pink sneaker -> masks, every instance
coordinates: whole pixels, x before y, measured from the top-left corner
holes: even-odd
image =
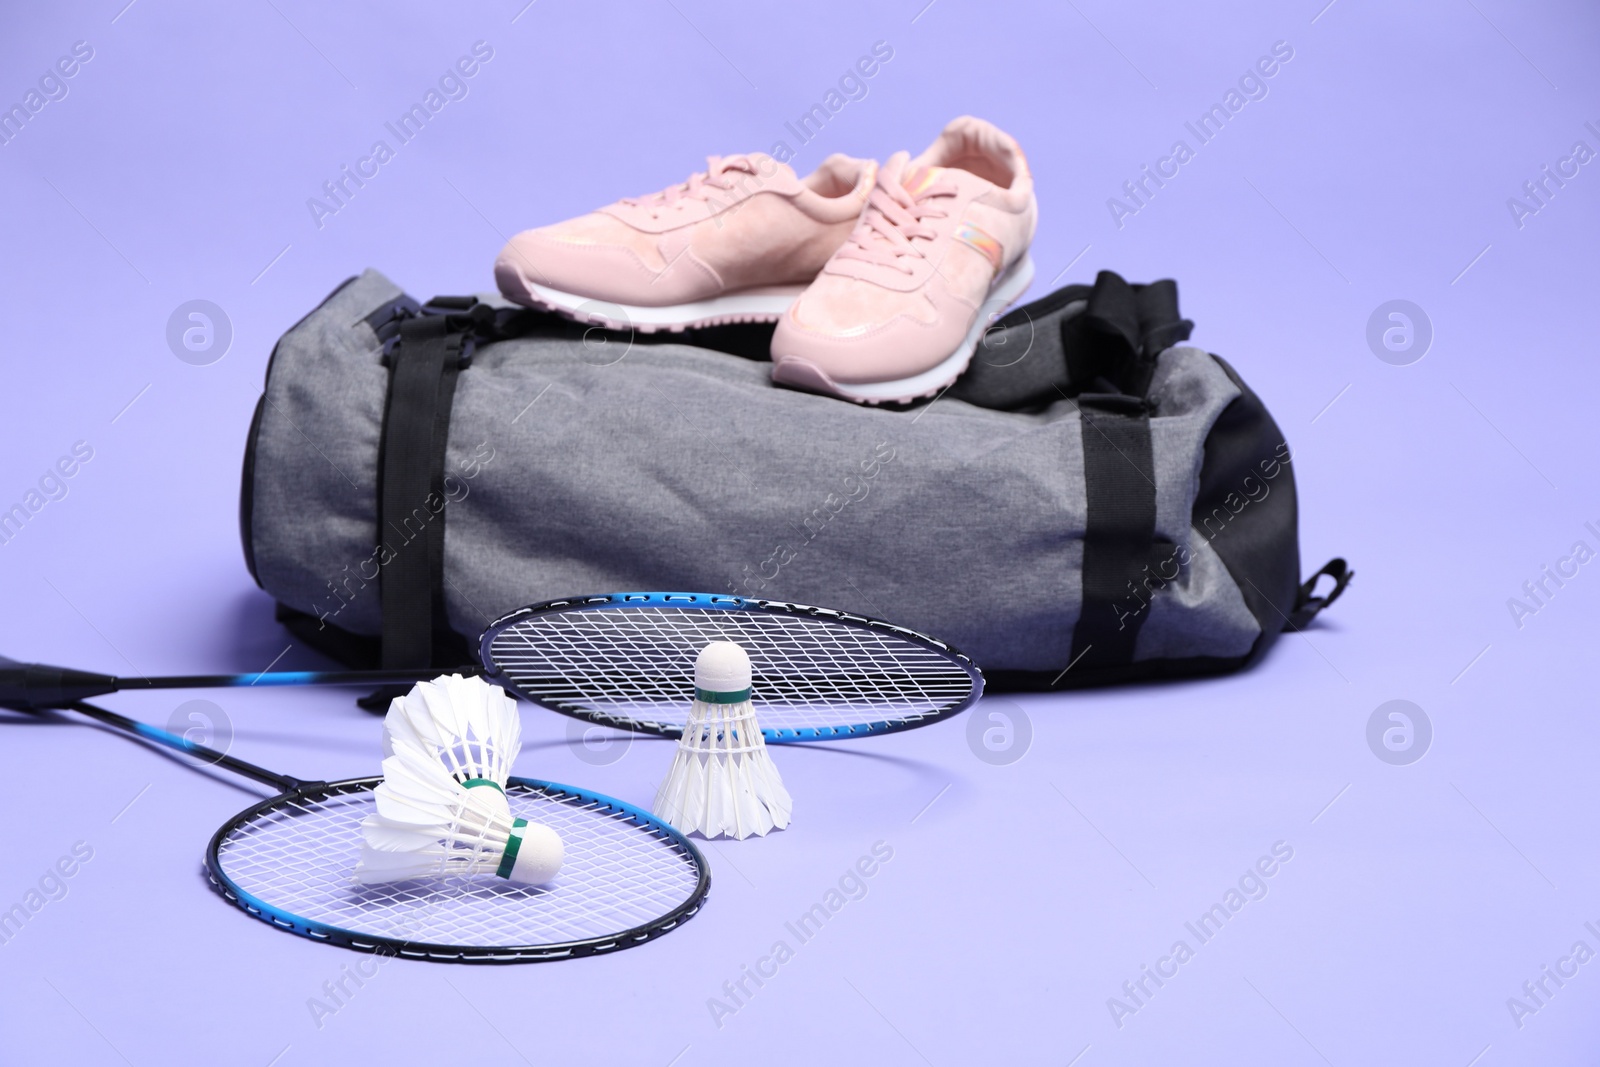
[[[859,225],[801,297],[780,320],[771,344],[775,382],[864,403],[901,402],[937,393],[964,372],[981,337],[993,317],[1024,292],[1031,281],[1034,267],[1026,252],[1036,228],[1037,206],[1026,159],[1014,139],[987,122],[964,116],[951,122],[928,150],[914,160],[899,152],[883,167]]]
[[[707,170],[661,192],[619,202],[569,221],[520,233],[509,241],[494,264],[497,283],[506,299],[612,328],[635,328],[645,332],[741,321],[776,321],[849,236],[873,187],[877,163],[834,154],[802,181],[789,166],[761,153],[709,158]]]

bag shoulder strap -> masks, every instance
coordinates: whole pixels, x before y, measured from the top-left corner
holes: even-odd
[[[384,357],[391,374],[380,445],[378,496],[378,533],[382,622],[381,666],[391,670],[435,665],[436,630],[448,634],[443,595],[443,569],[445,518],[444,471],[450,416],[457,376],[470,355],[471,319],[463,315],[423,313],[404,317]]]
[[[1073,633],[1069,668],[1082,660],[1085,668],[1100,668],[1132,663],[1138,634],[1146,614],[1129,605],[1140,603],[1129,594],[1138,589],[1141,572],[1150,561],[1157,516],[1153,448],[1148,405],[1140,398],[1119,394],[1080,394],[1077,401],[1080,415],[1086,512],[1082,562],[1082,605]]]

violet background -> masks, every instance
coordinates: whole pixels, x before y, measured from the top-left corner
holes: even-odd
[[[1506,203],[1579,140],[1600,151],[1599,13],[1590,4],[1481,1],[991,5],[962,0],[812,4],[473,2],[443,7],[110,0],[0,15],[0,103],[11,104],[80,39],[95,55],[0,154],[0,290],[6,294],[0,505],[10,506],[78,439],[96,455],[0,552],[0,652],[130,675],[319,665],[286,637],[242,565],[235,514],[242,443],[272,342],[345,276],[375,265],[419,297],[489,288],[492,257],[510,233],[680,180],[708,155],[767,148],[879,40],[895,54],[794,162],[921,149],[951,116],[976,113],[1015,134],[1032,160],[1042,209],[1032,298],[1107,268],[1136,281],[1175,277],[1198,344],[1227,357],[1269,405],[1295,450],[1305,570],[1344,554],[1360,575],[1336,609],[1247,674],[1209,681],[996,700],[969,714],[1026,714],[1032,747],[1005,767],[976,759],[963,720],[866,743],[779,751],[798,812],[795,828],[767,839],[706,847],[715,879],[707,909],[661,942],[599,960],[492,969],[391,962],[319,1029],[306,1002],[361,957],[276,933],[217,900],[199,871],[204,842],[259,791],[83,725],[2,722],[0,908],[11,906],[79,839],[95,856],[0,952],[0,1060],[9,1063],[319,1063],[441,1056],[607,1064],[980,1063],[1581,1064],[1600,1049],[1600,962],[1590,962],[1519,1029],[1505,1002],[1600,923],[1594,673],[1600,565],[1589,564],[1519,629],[1506,602],[1600,522],[1591,338],[1600,165],[1592,162],[1519,228]],[[104,703],[160,724],[191,698],[213,698],[231,721],[235,755],[307,778],[371,773],[380,725],[337,691],[123,695]],[[304,203],[480,39],[495,55],[426,129],[319,230]],[[671,748],[642,738],[604,767],[582,760],[564,719],[529,709],[521,771],[647,803]],[[1147,206],[1118,229],[1105,203],[1280,40],[1295,57]],[[1295,858],[1120,1030],[1106,1004],[1278,840]],[[880,839],[896,857],[719,1030],[706,1005]],[[1419,703],[1433,723],[1432,749],[1409,767],[1381,763],[1365,742],[1372,710],[1397,697]],[[206,367],[180,362],[164,339],[169,314],[196,297],[224,307],[235,333],[227,356]],[[1364,338],[1372,310],[1397,297],[1421,305],[1435,330],[1430,351],[1408,367],[1380,362]]]

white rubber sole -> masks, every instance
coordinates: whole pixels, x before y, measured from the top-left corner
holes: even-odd
[[[994,320],[1027,289],[1036,271],[1029,254],[1025,254],[1005,272],[997,277],[965,338],[953,352],[934,367],[908,378],[874,383],[839,383],[811,362],[794,357],[775,356],[773,378],[775,382],[810,391],[823,393],[865,404],[902,403],[935,395],[956,380],[967,368],[979,342]]]
[[[727,294],[704,301],[657,307],[622,304],[568,293],[530,281],[523,276],[520,280],[526,299],[510,298],[516,303],[543,308],[574,320],[620,331],[633,330],[648,333],[664,330],[675,332],[690,328],[741,322],[777,322],[805,289],[805,285],[773,286]]]

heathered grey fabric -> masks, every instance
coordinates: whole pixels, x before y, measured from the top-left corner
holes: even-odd
[[[375,543],[377,462],[388,376],[372,332],[360,319],[403,293],[392,282],[370,269],[344,287],[279,341],[268,379],[257,442],[252,535],[256,572],[263,588],[285,603],[305,611],[327,614],[330,622],[359,633],[378,634],[380,619],[376,580],[362,591],[360,578],[352,577],[361,561],[370,557]],[[338,583],[356,598],[347,604],[335,596],[331,583]]]
[[[567,595],[638,589],[739,593],[863,612],[929,632],[963,648],[986,670],[1058,670],[1066,665],[1078,610],[1085,511],[1080,417],[1070,400],[1033,415],[997,412],[947,398],[911,411],[887,411],[772,387],[768,365],[682,345],[588,347],[576,341],[521,339],[486,346],[458,379],[447,459],[446,551],[446,594],[451,626],[469,636],[515,606]],[[402,530],[376,530],[376,468],[387,376],[364,316],[401,292],[370,270],[283,338],[273,367],[257,450],[253,540],[261,584],[278,600],[360,634],[380,631],[377,573],[384,553],[417,550]],[[1152,430],[1157,490],[1157,538],[1191,546],[1195,561],[1151,606],[1138,643],[1138,656],[1237,656],[1247,652],[1260,632],[1221,561],[1189,528],[1205,435],[1237,390],[1212,358],[1197,348],[1173,348],[1160,356]]]
[[[1156,538],[1186,548],[1191,558],[1180,577],[1152,598],[1136,643],[1135,660],[1200,656],[1242,656],[1249,652],[1261,630],[1229,572],[1205,537],[1192,529],[1193,503],[1199,488],[1204,439],[1220,411],[1240,393],[1218,363],[1201,349],[1184,346],[1168,349],[1160,357],[1147,395],[1157,404],[1157,416],[1151,419],[1152,453],[1156,469],[1157,503]]]

